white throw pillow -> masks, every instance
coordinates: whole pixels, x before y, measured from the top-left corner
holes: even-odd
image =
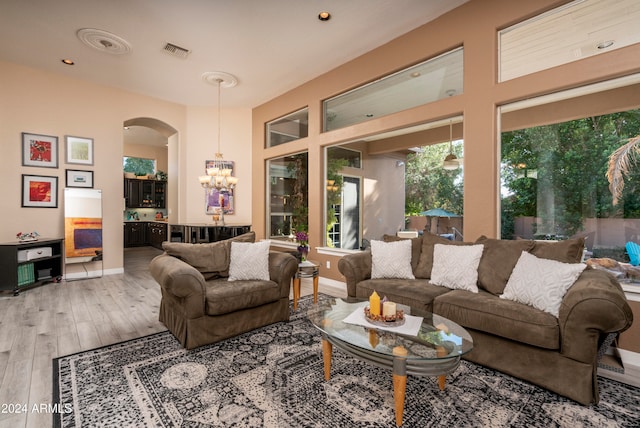
[[[435,285],[444,286],[453,289],[460,289],[469,291],[474,293],[478,293],[477,281],[478,279],[478,268],[484,249],[484,245],[480,244],[472,245],[454,245],[434,244],[433,266],[431,274],[430,283]]]
[[[247,280],[270,280],[269,269],[269,255],[270,241],[266,240],[257,243],[231,242],[229,273],[228,281]]]
[[[586,267],[586,264],[579,263],[575,264],[564,263],[553,260],[539,258],[527,252],[523,251],[506,285],[504,292],[500,297],[504,299],[515,301],[529,305],[558,317],[561,303],[564,296]]]
[[[415,279],[411,266],[412,244],[411,240],[403,240],[388,242],[371,240],[372,268],[371,279],[382,278]]]

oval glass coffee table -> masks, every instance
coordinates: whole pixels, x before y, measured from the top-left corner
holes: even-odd
[[[369,301],[351,298],[344,299],[336,298],[323,301],[309,310],[308,317],[315,327],[321,330],[325,380],[329,381],[331,370],[331,357],[333,345],[361,360],[385,368],[392,368],[396,426],[402,425],[407,375],[426,376],[438,376],[440,390],[444,389],[447,375],[455,371],[460,363],[461,356],[473,349],[473,340],[466,330],[454,322],[442,317],[428,312],[418,313],[406,306],[398,304],[396,308],[404,310],[405,320],[404,325],[390,327],[369,322],[364,316],[364,308],[369,306]]]

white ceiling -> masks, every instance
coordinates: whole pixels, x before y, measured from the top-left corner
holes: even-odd
[[[21,64],[186,105],[216,105],[218,89],[202,80],[202,73],[213,71],[231,72],[238,80],[238,87],[222,90],[222,107],[255,107],[393,39],[459,6],[469,0],[141,0],[2,0],[0,10],[0,60]],[[116,55],[95,49],[81,42],[75,33],[84,27],[102,30],[124,39],[131,47],[131,53]],[[190,50],[186,60],[164,53],[163,47],[168,42]],[[318,13],[327,10],[333,17],[324,23],[317,19]],[[74,67],[62,64],[63,57],[75,61]]]

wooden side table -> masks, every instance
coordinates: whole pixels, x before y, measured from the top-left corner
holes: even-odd
[[[294,311],[297,310],[297,302],[300,296],[301,278],[312,278],[313,280],[314,303],[317,303],[318,293],[319,269],[319,263],[307,260],[298,264],[298,269],[293,279],[294,307]]]

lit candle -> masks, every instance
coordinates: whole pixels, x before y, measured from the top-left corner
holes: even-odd
[[[383,315],[384,317],[391,316],[395,316],[396,314],[396,303],[387,301],[383,303]]]
[[[380,314],[380,298],[378,294],[374,291],[371,295],[369,300],[370,304],[370,315],[373,316],[379,316]]]

